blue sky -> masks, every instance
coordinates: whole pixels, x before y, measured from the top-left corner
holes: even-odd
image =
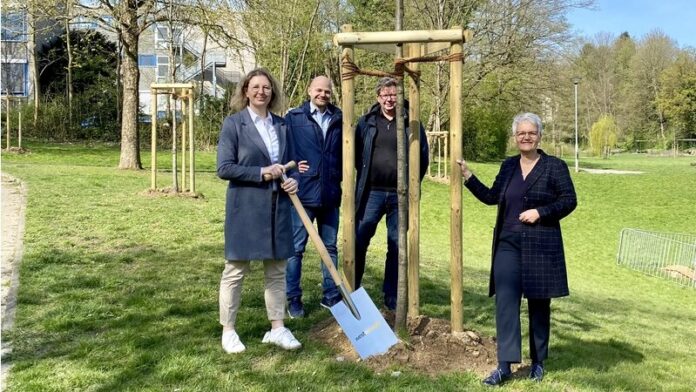
[[[579,9],[572,10],[567,16],[573,30],[582,36],[591,37],[600,32],[610,32],[617,36],[627,30],[633,38],[639,39],[654,29],[659,29],[676,41],[679,47],[691,46],[696,48],[696,0],[595,0],[595,10]]]

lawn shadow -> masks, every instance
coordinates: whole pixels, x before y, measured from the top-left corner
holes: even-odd
[[[571,334],[564,333],[561,331],[555,331],[556,340],[560,340],[560,342],[552,345],[553,357],[553,361],[549,361],[550,369],[561,370],[566,370],[574,368],[585,368],[600,371],[604,371],[625,362],[636,364],[644,361],[644,355],[628,342],[619,340],[612,338],[600,339],[580,339]]]

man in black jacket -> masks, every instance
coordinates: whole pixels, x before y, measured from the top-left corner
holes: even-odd
[[[376,89],[377,102],[368,113],[359,119],[356,131],[356,158],[357,180],[355,201],[357,230],[356,236],[355,281],[356,288],[360,286],[365,267],[365,260],[368,246],[382,217],[386,215],[387,237],[387,249],[383,287],[385,307],[395,311],[398,275],[398,203],[396,190],[397,186],[397,146],[396,123],[396,103],[397,81],[389,77],[379,79]],[[428,164],[428,150],[427,139],[422,125],[420,131],[421,148],[420,153],[420,179],[424,177]],[[406,106],[404,112],[406,128],[406,135],[408,135],[408,111]]]
[[[299,107],[289,111],[285,117],[289,138],[293,144],[295,156],[292,158],[299,163],[299,185],[298,196],[310,218],[317,221],[318,231],[335,266],[337,266],[337,235],[339,223],[339,208],[341,199],[342,159],[342,111],[330,103],[332,94],[331,81],[325,76],[317,76],[312,81],[308,89],[309,100]],[[295,210],[292,211],[295,255],[287,260],[286,288],[288,303],[288,313],[291,318],[304,317],[305,313],[300,283],[303,256],[307,242],[308,234]],[[323,275],[323,296],[320,305],[329,308],[342,299],[326,267],[320,262]]]

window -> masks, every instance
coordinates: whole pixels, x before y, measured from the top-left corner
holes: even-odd
[[[157,60],[155,55],[153,54],[143,54],[138,56],[138,64],[140,67],[144,67],[153,68],[157,66]]]
[[[2,13],[1,22],[2,27],[1,32],[1,41],[26,41],[27,26],[26,25],[25,14],[22,12],[11,12],[7,13]]]
[[[160,83],[166,82],[168,78],[169,68],[169,60],[167,56],[157,56],[157,82]]]
[[[75,29],[96,29],[98,26],[97,21],[91,18],[86,17],[82,16],[78,16],[80,17],[75,18],[75,21],[71,23]]]
[[[0,90],[3,94],[14,95],[26,95],[26,85],[28,68],[26,63],[2,63],[2,83],[0,86]]]
[[[155,25],[155,49],[169,49],[170,31],[168,26]],[[175,27],[172,39],[175,46],[183,45],[183,36],[181,28]]]
[[[169,33],[169,28],[166,26],[155,26],[155,49],[168,49]]]

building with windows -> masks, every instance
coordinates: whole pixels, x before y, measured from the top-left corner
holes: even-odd
[[[204,94],[224,98],[226,90],[234,87],[244,73],[255,66],[253,52],[225,49],[213,39],[206,39],[202,31],[197,27],[166,23],[154,23],[140,35],[138,63],[140,71],[139,93],[141,113],[150,114],[150,84],[155,83],[179,83],[192,82],[198,85],[202,84]],[[30,59],[33,54],[28,49],[27,12],[18,7],[16,11],[2,8],[2,39],[0,43],[1,57],[0,93],[4,96],[8,94],[12,96],[31,97],[33,82],[29,68]],[[71,29],[86,29],[99,31],[112,41],[117,42],[117,35],[108,25],[114,21],[110,16],[103,16],[99,20],[83,16],[75,18],[71,24]],[[37,46],[64,32],[60,28],[54,29],[42,29],[42,37],[37,37]],[[164,99],[159,101],[166,105]]]
[[[2,13],[1,17],[0,58],[0,93],[4,96],[8,95],[12,96],[25,97],[29,96],[32,90],[33,82],[30,77],[29,68],[29,58],[30,54],[27,47],[27,20],[25,11],[10,11]]]

